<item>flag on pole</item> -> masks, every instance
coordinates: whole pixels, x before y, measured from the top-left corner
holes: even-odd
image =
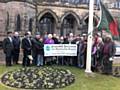
[[[116,21],[115,21],[110,13],[101,1],[100,2],[101,15],[100,19],[101,17],[100,22],[98,26],[98,30],[103,30],[104,29],[112,35],[113,39],[118,39],[119,38],[118,25]]]

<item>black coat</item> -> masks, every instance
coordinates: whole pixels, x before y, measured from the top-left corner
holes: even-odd
[[[30,44],[31,40],[30,41],[29,43],[28,37],[27,39],[26,37],[22,39],[22,48],[24,51],[24,53],[29,54],[31,54],[32,47],[32,43],[31,42]]]
[[[19,53],[20,49],[20,38],[18,37],[13,37],[13,41],[14,51],[15,53]]]
[[[39,41],[38,39],[34,38],[32,41],[33,47],[33,51],[34,49],[33,53],[39,54],[43,55],[44,53],[44,48],[43,50],[44,46],[43,42]]]
[[[3,50],[5,54],[10,55],[11,55],[11,54],[13,50],[13,42],[11,42],[9,38],[5,38],[3,41]]]
[[[64,38],[64,40],[62,44],[69,44],[68,38]]]
[[[59,44],[59,42],[57,38],[55,37],[51,38],[53,39],[55,44]]]

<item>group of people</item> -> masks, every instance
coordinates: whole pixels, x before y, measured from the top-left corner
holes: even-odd
[[[99,37],[101,36],[95,35],[93,42],[92,51],[92,65],[93,69],[101,72],[105,74],[112,74],[112,64],[116,51],[115,43],[113,42],[111,36],[108,36],[104,38]]]
[[[7,37],[4,39],[3,44],[3,50],[5,54],[5,61],[6,59],[5,63],[6,61],[6,66],[12,66],[12,62],[14,64],[18,64],[20,49],[20,42],[19,33],[17,32],[14,33],[14,37],[12,33],[13,32],[7,32]]]
[[[21,39],[18,32],[14,32],[14,34],[11,32],[7,32],[7,37],[4,39],[3,44],[3,49],[6,56],[6,66],[12,66],[12,64],[18,64],[20,49],[23,51],[23,58],[22,65],[25,66],[30,66],[31,63],[30,62],[32,59],[32,65],[41,66],[45,65],[46,64],[54,64],[76,66],[82,68],[86,68],[86,63],[87,45],[87,35],[85,34],[81,35],[83,36],[78,35],[74,36],[73,33],[71,33],[65,36],[62,36],[60,37],[55,34],[48,34],[47,32],[43,35],[45,36],[41,36],[39,32],[36,32],[35,36],[32,36],[31,33],[32,32],[27,31],[22,39]],[[103,39],[99,34],[95,34],[93,38],[92,49],[92,70],[97,71],[101,71],[106,74],[111,74],[112,72],[112,63],[113,57],[115,53],[115,45],[111,38],[109,37],[107,37]],[[44,54],[44,44],[76,44],[77,46],[77,56],[71,57],[73,56],[62,56],[56,57],[58,56],[50,57],[45,57]]]

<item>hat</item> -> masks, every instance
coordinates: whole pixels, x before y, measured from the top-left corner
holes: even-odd
[[[106,35],[106,37],[112,39],[112,37],[109,33],[109,35]]]
[[[40,35],[40,32],[36,32],[35,35]]]

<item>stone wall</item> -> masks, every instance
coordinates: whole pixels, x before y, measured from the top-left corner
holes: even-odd
[[[0,34],[3,34],[1,35],[5,34],[6,30],[7,20],[7,18],[9,18],[9,22],[7,23],[9,23],[8,28],[9,30],[14,31],[16,29],[17,15],[20,15],[21,25],[21,31],[25,32],[23,31],[28,30],[29,20],[31,18],[33,18],[34,20],[35,16],[35,11],[30,4],[22,2],[9,2],[7,3],[0,3]]]
[[[16,23],[17,15],[19,14],[21,17],[21,29],[20,33],[24,34],[23,33],[27,30],[28,30],[29,20],[31,18],[33,18],[34,22],[33,25],[33,29],[35,29],[35,13],[36,13],[33,5],[27,3],[14,1],[10,1],[12,2],[4,3],[0,3],[0,36],[1,36],[5,35],[7,23],[7,17],[9,13],[9,22],[8,29],[14,31],[16,27]],[[60,33],[59,29],[60,31],[61,24],[63,20],[68,14],[72,14],[75,18],[77,20],[77,24],[78,24],[76,28],[77,29],[76,33],[80,33],[80,30],[82,30],[81,26],[84,25],[84,19],[88,17],[88,6],[87,4],[83,5],[62,5],[59,3],[49,4],[43,3],[38,6],[38,20],[40,20],[40,19],[44,14],[48,12],[52,14],[55,19],[57,20],[56,25],[56,29],[55,33],[59,34]],[[119,17],[120,11],[119,9],[110,9],[110,11],[113,15],[115,17]],[[96,10],[95,8],[95,12],[94,14],[96,19],[99,19],[100,14],[99,10]],[[105,0],[103,0],[107,3],[112,3],[110,2],[109,2]],[[2,39],[3,38],[0,38],[0,42]]]
[[[0,34],[3,34],[5,29],[6,23],[6,4],[2,3],[0,3]]]

